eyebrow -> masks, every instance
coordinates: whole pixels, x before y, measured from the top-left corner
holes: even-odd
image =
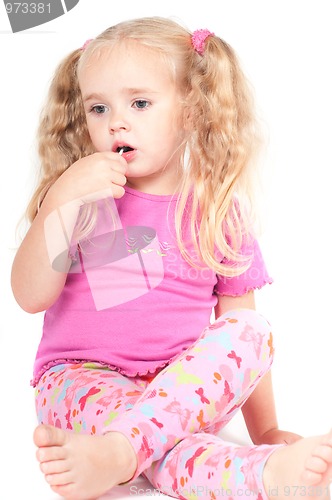
[[[102,95],[94,93],[92,93],[85,96],[82,96],[83,102],[86,102],[90,100],[98,100],[103,99]]]
[[[125,91],[128,95],[133,95],[138,94],[136,95],[143,94],[156,94],[160,93],[156,91],[148,88],[147,87],[141,88],[131,87],[133,88],[125,88],[121,90]],[[83,101],[86,102],[90,100],[103,100],[104,98],[103,94],[93,93],[92,93],[85,96],[83,96]]]
[[[156,91],[148,88],[147,87],[137,88],[133,87],[135,88],[127,88],[122,90],[124,90],[129,94],[143,94],[147,93],[151,94],[155,94],[160,93]]]

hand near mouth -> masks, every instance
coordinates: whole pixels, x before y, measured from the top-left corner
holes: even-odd
[[[71,201],[76,200],[81,204],[86,203],[90,203],[99,199],[111,196],[115,198],[120,198],[125,194],[124,186],[127,181],[125,174],[127,170],[127,162],[118,153],[108,151],[104,152],[98,152],[80,159],[69,167],[52,186],[49,191],[49,196],[52,197],[52,204],[59,206]]]

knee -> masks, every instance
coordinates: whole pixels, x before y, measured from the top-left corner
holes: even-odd
[[[246,360],[254,365],[257,370],[262,374],[270,369],[274,356],[273,336],[269,322],[259,313],[255,310],[251,309],[235,309],[225,313],[217,319],[215,323],[211,326],[212,329],[219,330],[224,337],[226,342],[228,342],[228,349],[233,352],[244,361]]]

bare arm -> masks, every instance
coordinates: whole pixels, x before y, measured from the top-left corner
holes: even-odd
[[[256,308],[255,303],[255,298],[254,293],[255,292],[251,291],[246,294],[241,296],[234,297],[230,296],[218,296],[218,302],[215,308],[215,317],[218,318],[222,314],[230,310],[234,309],[243,308],[254,309]]]
[[[261,380],[251,395],[242,407],[242,411],[249,434],[254,444],[262,444],[264,441],[263,437],[266,433],[278,429],[278,425],[275,406],[272,383],[271,371],[269,371]]]
[[[14,295],[19,305],[28,312],[33,313],[47,309],[52,304],[53,304],[61,292],[65,283],[67,275],[65,268],[63,272],[53,269],[51,263],[47,249],[44,226],[45,220],[50,213],[57,208],[51,196],[47,196],[44,201],[40,210],[18,250],[13,263],[12,272],[12,287]],[[74,227],[79,208],[78,206],[77,209],[72,211],[72,226]],[[54,238],[61,237],[53,231]],[[70,263],[69,258],[68,261],[68,270]]]
[[[15,298],[21,307],[28,312],[35,313],[46,309],[52,305],[60,294],[65,283],[70,264],[69,258],[61,267],[61,271],[53,269],[47,248],[57,243],[58,239],[63,237],[61,225],[56,224],[48,229],[52,239],[46,245],[45,230],[45,220],[57,209],[65,207],[64,214],[67,238],[70,242],[81,204],[95,200],[94,196],[107,190],[116,198],[123,196],[124,191],[126,164],[125,160],[115,153],[97,153],[79,160],[67,169],[53,185],[46,196],[38,213],[34,220],[15,257],[12,269],[12,287]]]
[[[254,444],[267,444],[290,443],[297,440],[302,436],[285,431],[279,430],[274,399],[271,372],[270,370],[261,380],[242,408],[242,412],[244,417],[249,434]],[[255,309],[255,303],[254,292],[252,291],[242,296],[236,297],[226,296],[220,297],[215,308],[215,312],[216,318],[229,310],[239,308],[244,308]]]

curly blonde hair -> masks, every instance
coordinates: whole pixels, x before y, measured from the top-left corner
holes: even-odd
[[[192,265],[197,267],[197,263],[188,250],[188,243],[183,236],[185,226],[190,228],[191,241],[200,259],[207,266],[220,275],[233,276],[241,274],[250,264],[250,259],[240,253],[245,238],[252,235],[250,208],[252,204],[253,194],[252,178],[254,162],[260,144],[251,90],[233,50],[227,43],[217,36],[211,35],[206,38],[204,54],[200,55],[192,46],[191,32],[172,20],[156,17],[150,17],[123,22],[106,30],[92,41],[85,49],[74,50],[58,67],[50,87],[48,99],[42,114],[39,129],[39,153],[41,161],[41,179],[27,209],[28,219],[33,220],[47,191],[63,172],[79,159],[95,152],[88,133],[77,75],[78,70],[86,64],[95,51],[126,41],[133,41],[158,52],[168,66],[172,78],[178,89],[183,109],[183,126],[186,133],[186,154],[182,154],[183,179],[179,191],[182,195],[178,198],[175,224],[178,243],[183,257]],[[220,254],[226,259],[220,263]],[[84,215],[89,218],[88,211]]]

